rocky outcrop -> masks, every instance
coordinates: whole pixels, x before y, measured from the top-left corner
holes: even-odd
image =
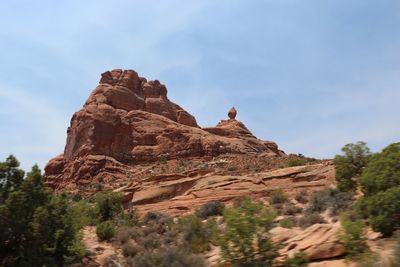
[[[334,185],[334,168],[332,164],[328,163],[318,163],[312,165],[284,168],[276,170],[240,175],[225,173],[217,173],[205,170],[194,170],[186,173],[178,174],[169,174],[153,176],[131,185],[117,190],[130,196],[133,203],[138,209],[142,213],[155,210],[171,214],[176,215],[193,211],[197,208],[209,201],[218,200],[226,202],[230,202],[239,197],[249,196],[256,200],[267,200],[270,192],[279,189],[284,189],[287,195],[292,199],[300,191],[306,191],[310,192],[317,191]]]
[[[258,139],[240,122],[235,120],[235,112],[229,112],[231,119],[221,121],[216,127],[201,129],[198,125],[195,118],[181,107],[168,99],[166,86],[157,81],[148,81],[140,76],[133,70],[114,70],[103,73],[99,83],[82,108],[74,114],[67,132],[67,141],[64,153],[51,160],[45,168],[47,185],[60,189],[67,186],[69,182],[89,182],[100,173],[112,174],[113,176],[126,175],[128,167],[141,162],[152,162],[164,159],[171,159],[197,157],[213,157],[217,155],[228,153],[268,153],[272,156],[284,156],[275,143]]]
[[[284,247],[280,250],[280,254],[286,257],[292,257],[296,252],[301,251],[305,253],[310,261],[329,259],[344,255],[345,251],[343,243],[339,240],[340,223],[338,222],[334,224],[315,224],[303,230],[295,229],[276,228],[271,231],[274,236],[273,240],[276,242],[280,242],[284,244]]]
[[[231,119],[235,119],[237,115],[237,111],[233,106],[228,112],[228,117]]]

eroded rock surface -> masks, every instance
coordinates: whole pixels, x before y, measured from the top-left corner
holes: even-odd
[[[104,72],[99,83],[82,108],[74,114],[67,132],[67,141],[64,153],[51,160],[45,168],[47,184],[55,189],[61,189],[70,183],[83,182],[91,182],[101,172],[111,173],[116,176],[126,175],[128,167],[141,162],[151,162],[167,159],[198,157],[212,157],[227,153],[236,153],[240,154],[265,152],[271,155],[280,157],[286,155],[272,142],[259,140],[240,122],[232,119],[220,122],[216,127],[203,129],[199,127],[194,117],[178,105],[170,101],[167,96],[167,88],[157,80],[149,81],[141,77],[133,70],[118,70]]]
[[[155,210],[175,215],[191,212],[209,201],[218,200],[226,202],[230,202],[239,197],[249,196],[256,200],[267,200],[270,192],[279,189],[284,189],[290,198],[294,198],[295,194],[305,190],[309,192],[320,190],[334,184],[334,170],[333,165],[326,163],[319,163],[311,165],[285,168],[271,171],[267,171],[239,175],[224,173],[209,172],[200,170],[196,170],[182,174],[170,174],[155,176],[137,183],[129,189],[125,188],[118,190],[127,194],[132,191],[132,202],[138,209],[142,213]]]
[[[339,222],[334,224],[315,224],[303,230],[293,229],[284,229],[291,234],[287,234],[279,233],[279,229],[275,229],[275,241],[281,241],[285,245],[283,249],[281,249],[280,254],[291,258],[297,251],[302,251],[306,254],[310,261],[329,259],[344,255],[345,251],[343,244],[339,238],[340,224]],[[282,236],[287,237],[287,239],[279,240]]]
[[[237,115],[237,109],[236,111],[235,107],[232,107],[228,112],[228,117],[231,119],[235,119]]]

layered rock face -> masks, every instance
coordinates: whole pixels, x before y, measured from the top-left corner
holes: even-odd
[[[211,168],[207,170],[191,170],[177,174],[173,174],[155,175],[132,184],[122,187],[117,191],[125,193],[132,202],[138,209],[142,213],[155,210],[166,213],[176,215],[191,211],[210,201],[218,200],[230,203],[235,199],[243,197],[250,197],[255,200],[263,200],[267,202],[268,197],[271,192],[278,189],[284,189],[286,194],[291,198],[294,199],[295,194],[303,190],[311,193],[334,185],[334,170],[333,165],[329,162],[324,162],[309,165],[292,167],[254,172],[237,174],[221,171],[216,171]]]
[[[114,70],[103,73],[99,84],[81,109],[73,115],[68,131],[66,147],[63,154],[51,160],[45,168],[47,183],[54,188],[61,188],[66,181],[76,182],[82,180],[87,181],[101,172],[112,172],[116,174],[124,173],[124,166],[129,166],[142,162],[156,161],[162,159],[172,159],[194,157],[214,156],[227,153],[244,153],[265,152],[275,156],[284,156],[275,143],[258,139],[240,122],[234,119],[236,115],[236,110],[228,112],[230,119],[221,121],[216,127],[202,129],[198,125],[194,117],[178,105],[170,101],[167,96],[167,88],[158,81],[148,81],[140,76],[133,70]]]
[[[257,139],[242,122],[236,120],[238,112],[234,107],[227,112],[227,119],[221,121],[214,127],[200,128],[195,118],[181,107],[168,99],[166,87],[158,81],[148,81],[131,70],[114,70],[103,73],[99,83],[81,109],[73,115],[68,132],[64,153],[49,161],[45,169],[45,181],[55,192],[66,191],[87,196],[102,190],[111,190],[121,193],[127,206],[134,205],[141,216],[151,210],[176,216],[191,213],[204,204],[216,200],[232,205],[237,199],[245,197],[267,204],[273,191],[282,189],[292,204],[301,207],[295,196],[304,192],[309,196],[314,192],[328,188],[334,188],[336,183],[334,166],[330,160],[317,160],[298,155],[285,155],[274,142]],[[279,227],[270,232],[275,242],[282,242],[279,259],[280,263],[300,250],[305,252],[311,260],[331,259],[342,255],[345,251],[337,236],[338,223],[314,225],[306,229],[286,229]],[[98,240],[84,237],[84,242],[90,246]],[[87,237],[95,235],[93,230]],[[218,252],[214,261],[217,265]],[[84,233],[91,230],[86,228]],[[209,260],[211,267],[213,261]]]

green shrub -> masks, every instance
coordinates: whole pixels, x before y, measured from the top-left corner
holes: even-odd
[[[287,203],[283,209],[283,214],[286,215],[293,215],[299,213],[300,213],[302,212],[302,208],[296,206],[291,203]]]
[[[205,267],[206,265],[203,257],[189,253],[184,250],[175,248],[164,251],[147,252],[136,256],[130,261],[130,265],[136,267],[188,267]]]
[[[167,246],[177,246],[181,244],[182,242],[182,238],[181,240],[182,234],[180,231],[179,227],[173,227],[164,233],[163,234],[163,244]]]
[[[382,192],[380,192],[370,197],[366,198],[366,202],[369,222],[373,230],[381,232],[385,236],[391,235],[396,229],[400,227],[400,221],[399,217],[400,211],[400,187],[394,187]]]
[[[99,240],[104,241],[109,241],[113,236],[114,238],[115,230],[114,225],[112,221],[106,221],[99,223],[96,227],[96,233]]]
[[[308,227],[315,224],[321,224],[326,223],[326,222],[319,213],[310,213],[306,212],[303,216],[298,219],[298,225],[303,228],[307,228]]]
[[[289,217],[284,219],[279,222],[281,227],[286,228],[294,228],[292,227],[296,226],[296,222],[297,223],[295,218],[293,217]]]
[[[268,232],[272,227],[274,218],[276,217],[276,212],[272,209],[266,207],[261,204],[254,203],[249,199],[243,199],[238,207],[226,208],[224,212],[224,219],[226,226],[225,232],[220,236],[219,241],[221,248],[221,253],[223,258],[234,266],[271,266],[274,259],[278,255],[277,250],[277,246],[270,240]]]
[[[280,190],[275,190],[270,193],[269,198],[269,203],[272,204],[279,204],[283,203],[287,201],[287,197],[283,190],[279,189]]]
[[[277,215],[283,215],[284,209],[284,204],[280,203],[278,204],[274,204],[270,206],[277,212]]]
[[[23,180],[24,172],[19,169],[19,164],[15,157],[11,156],[4,162],[0,162],[0,260],[0,265],[9,266],[60,266],[67,265],[72,260],[82,257],[83,251],[78,230],[83,224],[76,218],[76,214],[69,212],[69,205],[72,201],[64,194],[57,196],[51,194],[44,185],[40,169],[35,165]]]
[[[349,214],[353,220],[359,220],[363,219],[364,220],[368,219],[368,207],[367,198],[363,197],[359,197],[354,203],[349,211]]]
[[[122,247],[122,253],[124,256],[125,257],[134,257],[144,249],[142,248],[136,244],[132,241],[131,240],[129,241],[124,243]]]
[[[308,197],[308,193],[305,191],[301,191],[297,193],[295,197],[296,201],[298,201],[300,203],[304,204],[308,202],[309,201]]]
[[[295,253],[293,257],[287,258],[284,263],[284,267],[304,267],[308,266],[308,263],[309,261],[306,254],[304,252],[300,251],[296,253]]]
[[[235,172],[237,169],[237,167],[235,166],[228,166],[227,170],[231,172]]]
[[[6,162],[0,162],[0,204],[4,203],[10,193],[19,189],[20,185],[22,184],[25,173],[22,169],[19,168],[20,164],[16,157],[12,155],[7,157]]]
[[[306,164],[307,162],[308,161],[304,158],[291,157],[293,158],[289,158],[286,163],[287,165],[287,167],[301,166]]]
[[[168,215],[163,213],[157,212],[147,212],[143,219],[143,223],[145,224],[149,224],[150,222],[154,222],[158,224],[168,224],[172,222],[172,218]]]
[[[354,207],[354,214],[362,218],[368,218],[369,223],[374,231],[378,231],[387,236],[392,234],[394,230],[400,227],[400,219],[399,221],[400,208],[400,143],[394,143],[383,149],[382,152],[372,155],[367,165],[359,178],[359,182],[364,196],[357,201]]]
[[[81,238],[76,238],[71,244],[68,249],[72,255],[78,259],[78,260],[83,258],[86,254],[86,248],[85,246],[80,239]]]
[[[140,222],[139,215],[136,209],[132,208],[134,209],[130,209],[126,212],[121,212],[119,216],[115,219],[118,221],[118,225],[121,226],[130,226],[130,227],[134,226],[139,225]]]
[[[182,236],[184,246],[188,248],[195,253],[200,253],[205,251],[209,249],[209,243],[215,234],[216,228],[215,221],[209,220],[204,224],[198,217],[191,215],[179,219],[180,221],[181,229],[183,233],[183,238]]]
[[[160,234],[154,232],[147,235],[145,235],[138,240],[139,244],[145,249],[149,251],[153,251],[158,248],[162,245],[161,238]]]
[[[213,216],[222,215],[225,207],[225,205],[223,202],[219,201],[209,201],[198,209],[195,214],[196,214],[197,217],[204,220],[211,216]]]
[[[355,144],[349,144],[345,145],[342,149],[343,155],[335,155],[334,161],[336,172],[336,176],[337,186],[340,191],[351,191],[356,189],[356,183],[354,178],[360,175],[364,167],[366,166],[371,154],[369,149],[364,142],[358,142]]]
[[[142,234],[142,236],[146,236],[152,233],[157,233],[161,234],[167,231],[167,228],[162,224],[158,224],[154,221],[149,221],[147,224],[143,225],[140,231]]]
[[[97,212],[99,221],[101,222],[114,219],[115,217],[120,215],[123,211],[122,200],[122,195],[118,193],[107,191],[103,192],[100,192],[95,195],[95,199],[96,207]]]
[[[73,223],[76,228],[76,229],[80,229],[85,226],[91,224],[93,220],[89,217],[93,214],[93,207],[90,203],[83,199],[81,201],[75,202],[70,203],[68,207],[68,213],[71,217],[73,221]]]
[[[122,245],[131,239],[136,240],[138,240],[144,235],[143,230],[145,228],[139,227],[120,226],[116,228],[115,239]]]
[[[340,238],[343,243],[347,256],[351,259],[359,259],[361,255],[369,251],[369,249],[366,240],[365,233],[366,235],[365,225],[363,221],[359,220],[353,221],[346,216],[342,216],[341,223],[343,230],[341,234],[340,233]]]
[[[118,227],[118,229],[116,231],[115,237],[118,242],[123,245],[131,239],[131,234],[130,236],[129,228],[127,227]]]
[[[362,190],[365,196],[368,197],[375,194],[386,190],[391,188],[400,186],[400,143],[395,143],[388,146],[382,150],[382,152],[374,154],[371,158],[368,164],[362,174],[359,178],[359,182]]]
[[[336,215],[345,210],[351,205],[352,201],[352,194],[347,192],[342,192],[336,189],[327,189],[319,191],[313,193],[310,199],[308,210],[310,213],[316,212],[320,213],[326,211],[324,210],[330,209],[331,215]]]

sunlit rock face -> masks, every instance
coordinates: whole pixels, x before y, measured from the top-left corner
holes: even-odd
[[[235,153],[242,154],[249,153],[266,152],[276,156],[284,156],[275,143],[258,139],[247,129],[245,125],[235,119],[237,112],[234,108],[230,110],[228,115],[230,119],[221,121],[217,126],[203,129],[198,126],[195,118],[181,107],[168,99],[166,86],[158,81],[148,81],[132,70],[122,70],[118,69],[103,73],[99,83],[81,109],[73,115],[67,134],[67,141],[64,153],[49,161],[45,168],[46,176],[46,181],[52,188],[59,188],[69,183],[88,182],[100,172],[109,172],[117,175],[126,172],[127,166],[131,166],[140,162],[153,162],[161,159],[169,159],[214,156],[226,153]]]

